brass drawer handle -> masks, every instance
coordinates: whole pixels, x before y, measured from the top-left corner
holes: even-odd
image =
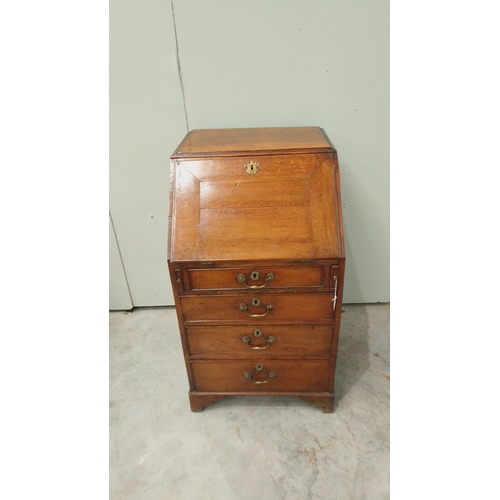
[[[273,336],[264,337],[264,340],[266,340],[266,344],[264,345],[256,346],[252,346],[250,343],[250,338],[246,335],[241,338],[242,342],[247,345],[250,349],[257,350],[263,350],[268,348],[271,344],[275,342],[275,337]],[[262,335],[262,331],[256,328],[253,332],[254,336],[258,338],[263,336]]]
[[[245,287],[251,289],[260,289],[265,287],[267,283],[273,281],[275,277],[274,273],[270,272],[265,276],[265,280],[264,284],[260,285],[251,285],[247,284],[246,280],[246,276],[242,273],[237,274],[237,281],[244,284]],[[255,281],[259,279],[259,273],[255,271],[251,273],[250,278],[251,279]]]
[[[243,310],[247,316],[254,318],[260,318],[265,316],[271,311],[274,309],[274,305],[269,303],[266,307],[266,312],[262,314],[249,314],[248,311],[248,307],[245,303],[241,303],[239,304],[239,308],[242,312]]]
[[[268,375],[267,379],[263,380],[253,380],[252,375],[252,373],[248,372],[244,372],[244,377],[248,379],[251,382],[255,384],[263,384],[267,383],[270,379],[277,377],[276,376],[275,372],[271,371],[268,374]],[[256,371],[260,371],[264,368],[263,365],[258,364],[260,365],[256,365]]]

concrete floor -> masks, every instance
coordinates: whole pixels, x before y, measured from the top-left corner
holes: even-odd
[[[165,499],[171,500],[344,499],[389,499],[389,304],[378,305],[344,305],[335,383],[336,400],[333,414],[325,414],[313,406],[296,398],[235,397],[222,399],[197,414],[190,411],[187,380],[174,308],[138,309],[132,313],[110,312],[110,500],[142,500]]]

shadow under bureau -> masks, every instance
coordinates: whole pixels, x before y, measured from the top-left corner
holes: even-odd
[[[272,396],[297,396],[328,412],[333,412],[335,363],[337,352],[345,262],[337,152],[319,127],[270,128],[192,130],[185,138],[171,157],[168,265],[172,283],[190,389],[189,396],[192,411],[197,411],[225,396],[249,395]]]

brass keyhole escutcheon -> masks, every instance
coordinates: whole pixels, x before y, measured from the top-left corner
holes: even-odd
[[[258,371],[262,371],[264,367],[263,365],[259,363],[260,364],[255,365],[255,369]]]
[[[256,175],[257,172],[259,167],[259,163],[252,161],[250,161],[244,165],[245,168],[247,173],[252,176]]]
[[[239,304],[239,310],[244,312],[248,317],[255,318],[262,318],[266,316],[269,312],[274,310],[275,308],[274,304],[271,303],[266,306],[266,312],[260,314],[254,313],[256,314],[250,314],[248,311],[248,306],[243,302]],[[257,298],[253,298],[251,303],[254,307],[260,305],[260,300]]]
[[[268,374],[267,379],[263,380],[254,380],[251,372],[245,372],[244,371],[243,376],[251,382],[255,384],[263,384],[267,383],[272,379],[276,377],[276,373],[272,371],[271,370]],[[255,367],[257,371],[261,371],[263,369],[263,365],[259,364]]]
[[[267,284],[275,279],[274,273],[270,272],[265,275],[264,283],[260,285],[249,285],[246,280],[245,274],[239,272],[236,277],[237,281],[243,284],[246,288],[251,289],[260,289],[264,288]],[[252,281],[258,281],[260,278],[260,273],[257,271],[252,271],[249,276]]]
[[[256,329],[253,331],[253,335],[258,338],[262,336],[262,331],[260,329]]]

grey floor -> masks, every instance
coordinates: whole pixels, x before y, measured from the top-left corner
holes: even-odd
[[[198,413],[191,413],[187,394],[188,386],[174,308],[138,309],[131,313],[110,312],[110,499],[235,500],[279,499],[294,500],[319,499],[389,499],[389,304],[377,305],[345,305],[342,318],[335,386],[336,400],[333,414],[324,414],[318,409],[296,398],[235,397],[222,399]]]

